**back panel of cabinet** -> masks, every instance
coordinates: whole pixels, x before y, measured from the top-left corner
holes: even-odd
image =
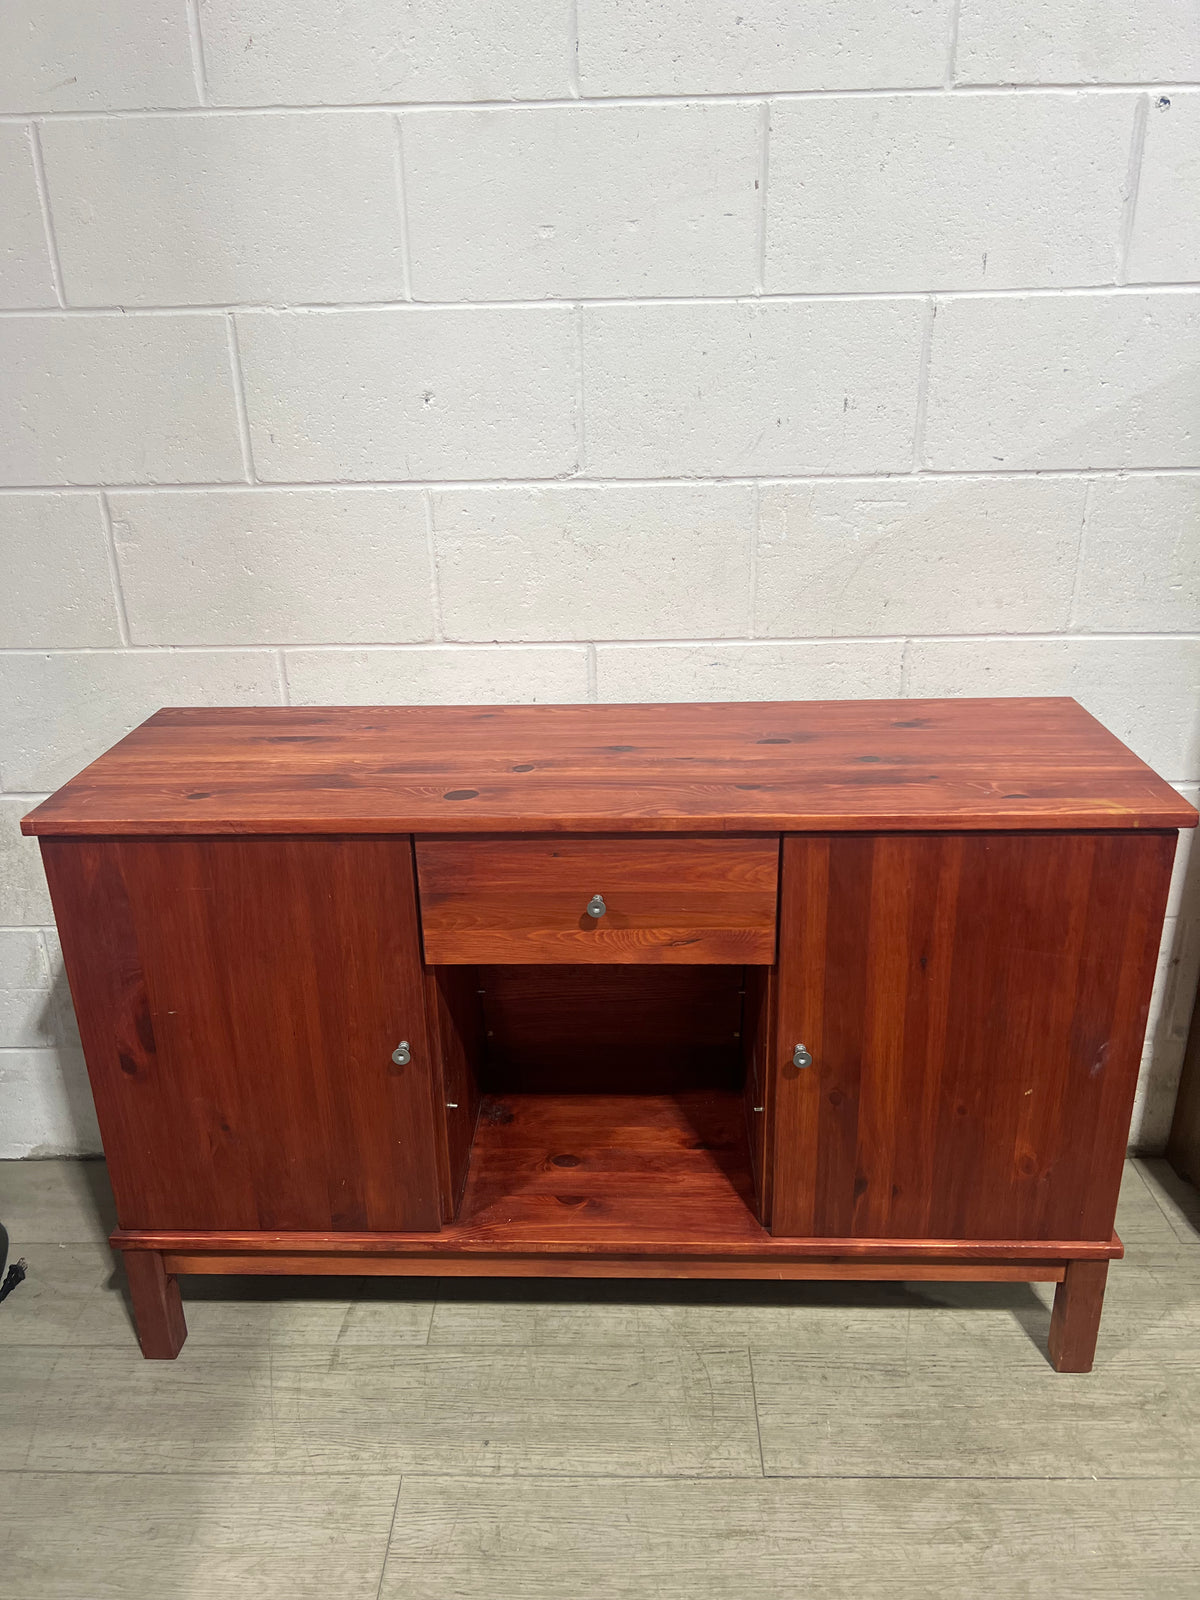
[[[794,835],[785,839],[782,871],[772,1228],[776,1234],[842,1237],[1077,1240],[1107,1238],[1111,1231],[1175,844],[1174,833]],[[801,1042],[812,1056],[811,1067],[791,1064]]]
[[[398,840],[309,838],[100,841],[43,840],[43,851],[122,1226],[210,1229],[384,1230],[438,1228],[440,1221],[431,1086],[410,843]],[[412,1061],[397,1065],[391,1055],[402,1039],[408,1042]]]

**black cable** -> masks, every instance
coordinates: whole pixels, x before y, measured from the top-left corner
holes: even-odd
[[[0,1287],[0,1301],[4,1300],[25,1278],[27,1273],[27,1263],[25,1258],[19,1258],[10,1265],[2,1283]]]

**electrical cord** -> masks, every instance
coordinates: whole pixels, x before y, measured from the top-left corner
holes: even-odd
[[[9,1266],[0,1287],[0,1301],[4,1300],[25,1278],[27,1273],[27,1263],[25,1258],[19,1258]],[[9,1240],[7,1230],[0,1223],[0,1271],[2,1271],[7,1257]]]
[[[0,1303],[25,1279],[27,1273],[27,1263],[25,1258],[19,1258],[10,1264],[2,1282],[0,1286]]]

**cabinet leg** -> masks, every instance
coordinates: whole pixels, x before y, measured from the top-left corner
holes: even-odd
[[[1067,1266],[1065,1277],[1056,1287],[1049,1336],[1049,1354],[1052,1365],[1057,1372],[1086,1373],[1092,1370],[1109,1264],[1107,1260],[1093,1261],[1073,1261]]]
[[[187,1331],[177,1278],[166,1273],[162,1253],[155,1251],[130,1250],[122,1253],[131,1295],[135,1324],[143,1356],[148,1359],[170,1360],[176,1357],[186,1338]]]

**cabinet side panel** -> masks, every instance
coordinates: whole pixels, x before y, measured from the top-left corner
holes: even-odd
[[[1175,842],[1174,833],[797,836],[784,842],[773,1231],[821,1236],[961,1238],[1107,1239],[1111,1231]],[[789,1066],[793,1038],[809,1045],[814,1065],[800,1072]]]
[[[162,1131],[186,1118],[186,1107],[179,1103],[172,1080],[161,1072],[138,938],[122,869],[122,845],[117,842],[42,838],[41,850],[121,1227],[145,1225],[148,1219],[170,1214],[175,1178],[161,1158]]]
[[[154,1142],[137,1156],[162,1168],[153,1189],[142,1187],[136,1226],[273,1229],[426,1229],[439,1227],[430,1077],[409,840],[233,839],[135,841],[115,846],[128,914],[140,947],[145,1000],[155,1045],[154,1059],[111,1095],[112,1119],[123,1129],[148,1129]],[[390,1054],[401,1039],[410,1041],[412,1062],[397,1067]]]
[[[427,1014],[436,1097],[434,1111],[438,1136],[438,1158],[443,1217],[450,1221],[457,1213],[467,1174],[480,1105],[479,1076],[483,1058],[483,1022],[477,970],[473,967],[448,966],[426,968]]]
[[[1146,1029],[1178,835],[1174,833],[1104,836],[1098,839],[1091,882],[1078,997],[1072,1018],[1069,1080],[1064,1098],[1063,1158],[1058,1178],[1065,1195],[1082,1197],[1077,1213],[1064,1202],[1056,1218],[1049,1196],[1038,1212],[1041,1232],[1052,1226],[1073,1227],[1079,1238],[1106,1238],[1112,1233]]]
[[[774,1059],[776,968],[749,966],[743,969],[744,1000],[742,1018],[742,1033],[744,1073],[743,1094],[747,1130],[759,1217],[765,1226],[769,1221],[771,1199],[769,1188],[770,1164],[766,1157],[767,1136],[772,1110],[770,1099],[772,1084],[771,1065]]]

